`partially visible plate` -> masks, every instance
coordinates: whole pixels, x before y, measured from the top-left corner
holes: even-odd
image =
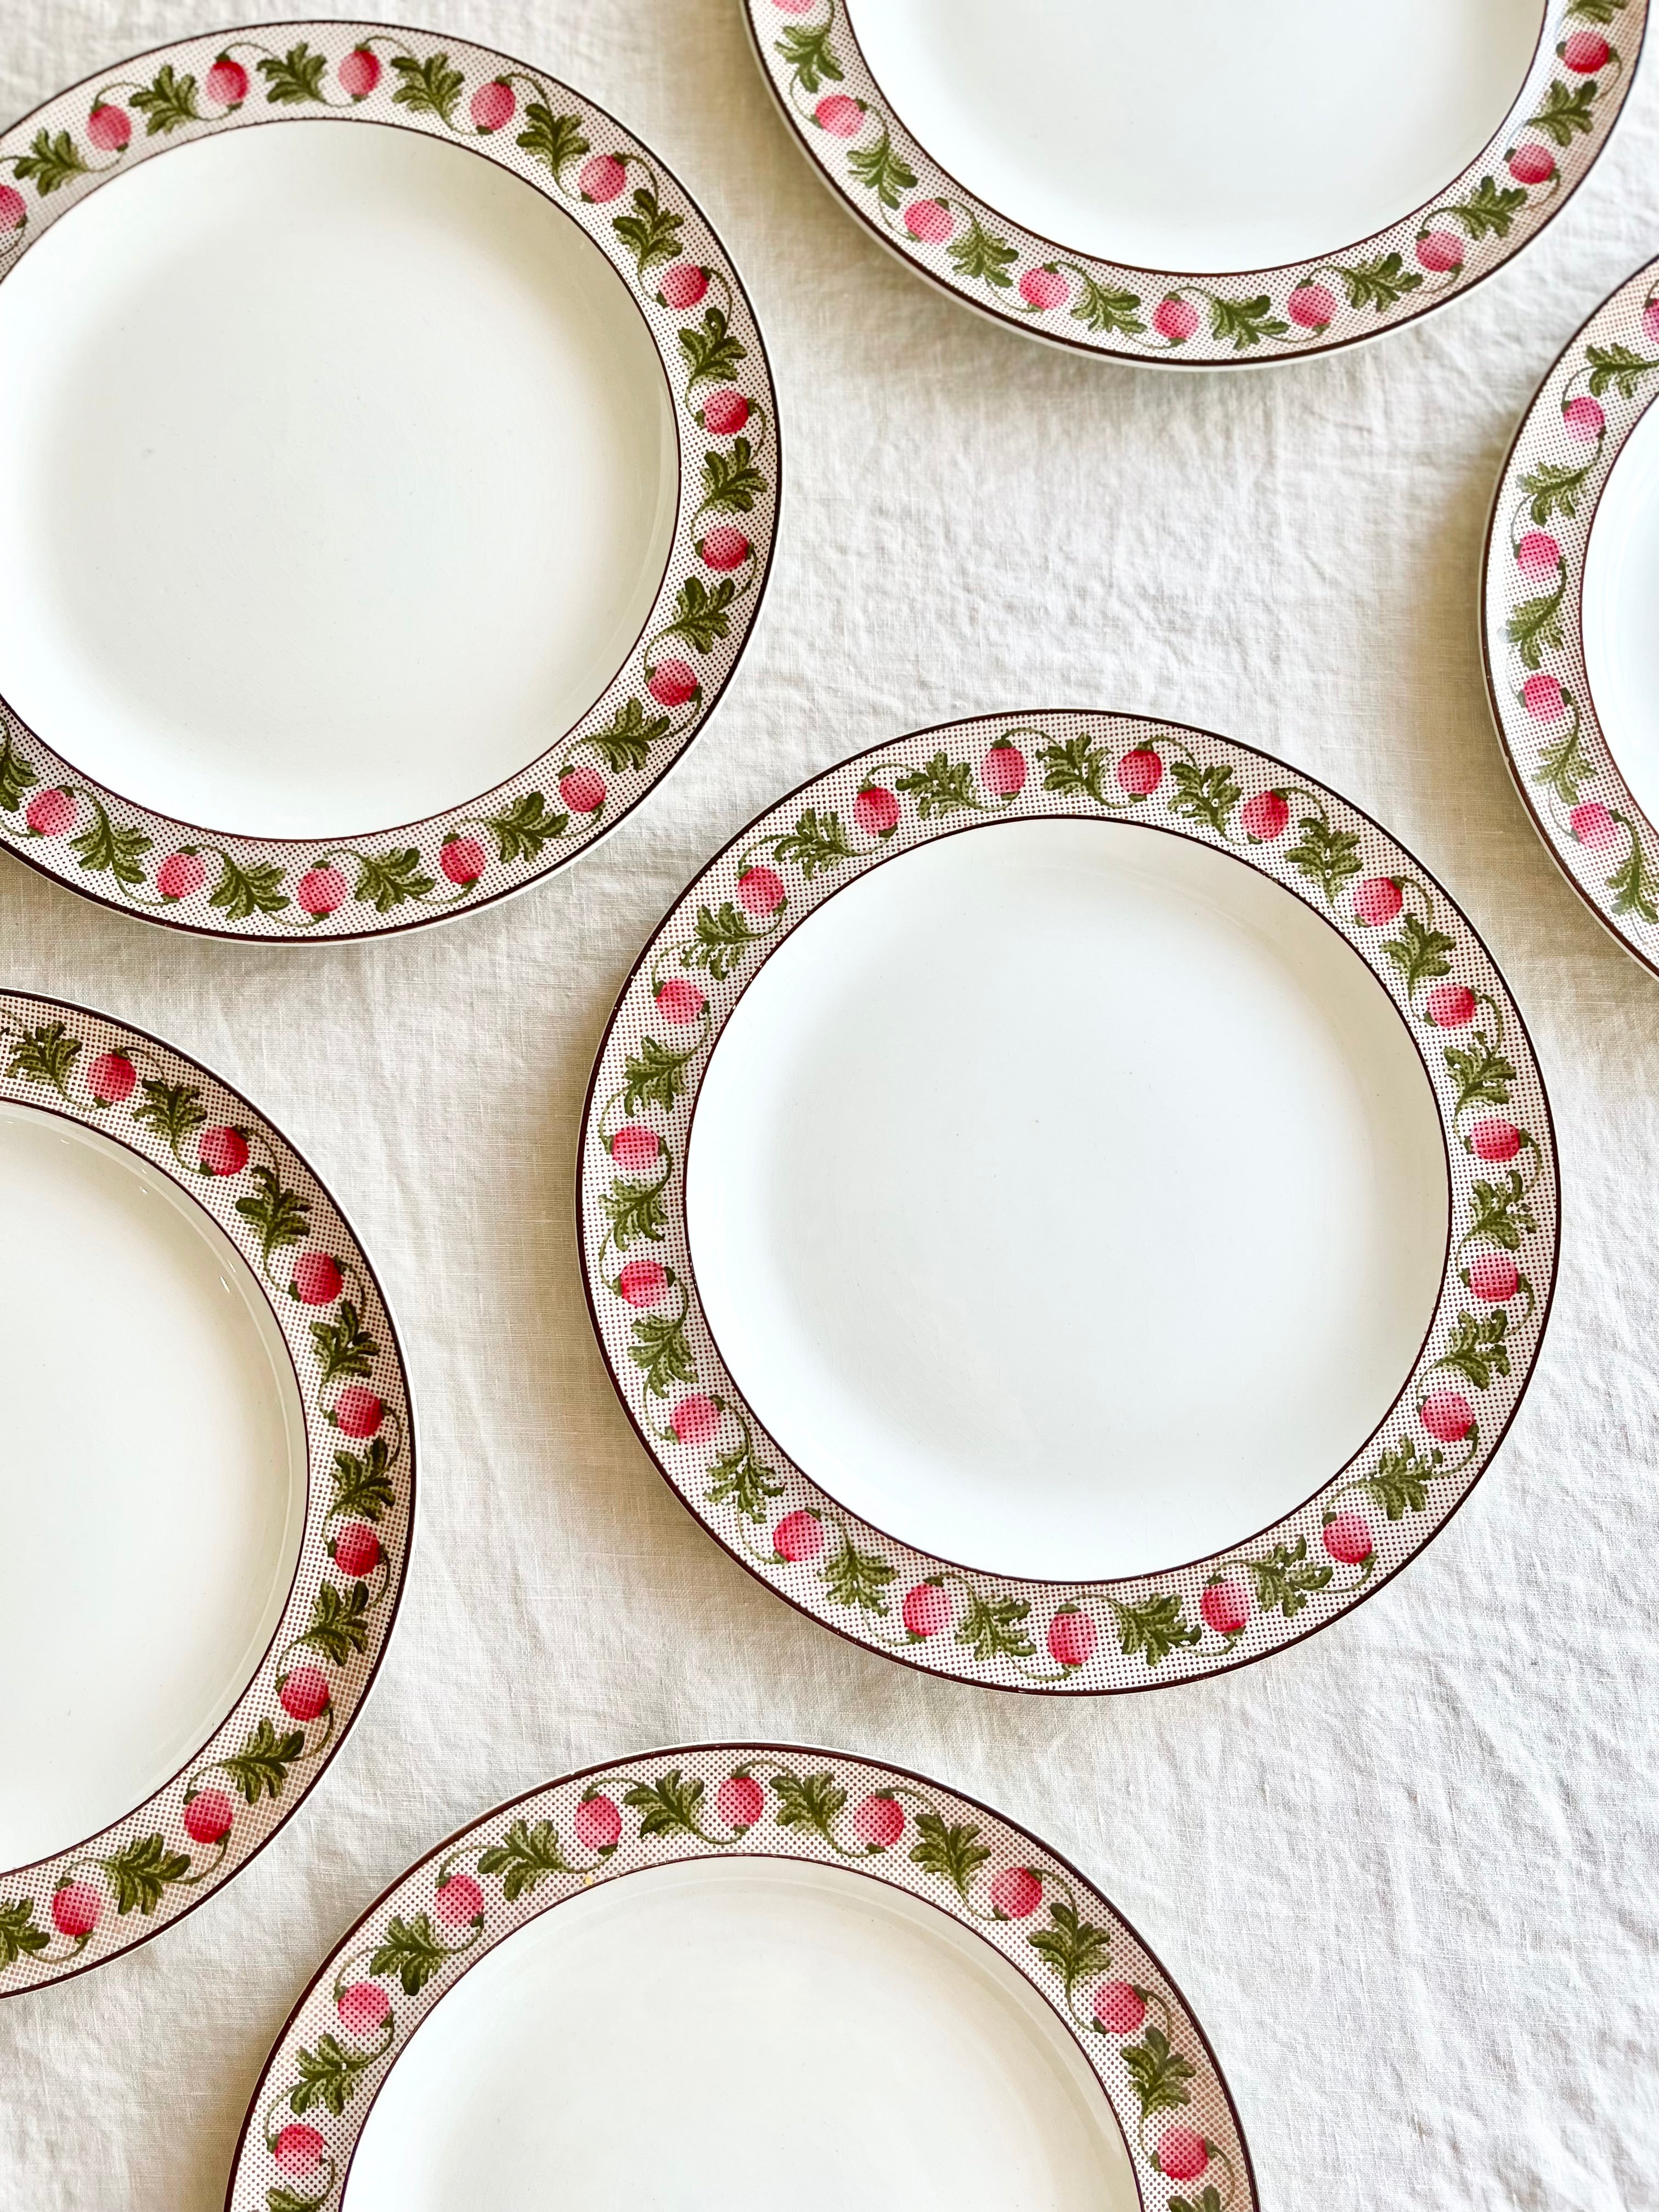
[[[385,1650],[404,1582],[413,1508],[414,1441],[403,1357],[373,1270],[332,1199],[295,1150],[247,1102],[196,1063],[142,1031],[61,1001],[0,994],[0,1212],[6,1223],[0,1335],[6,1346],[6,1446],[0,1464],[0,1686],[9,1720],[0,1778],[0,1996],[66,1978],[154,1936],[230,1879],[297,1808],[353,1723]]]
[[[696,1745],[586,1770],[501,1806],[433,1851],[384,1894],[326,1961],[295,2009],[262,2075],[245,2123],[227,2209],[530,2212],[550,2199],[591,2205],[628,2186],[641,2202],[698,2212],[785,2195],[798,2212],[839,2212],[875,2185],[914,2212],[996,2203],[1044,2212],[1149,2212],[1172,2201],[1250,2212],[1258,2200],[1237,2115],[1204,2034],[1166,1972],[1099,1891],[1043,1844],[986,1807],[917,1776],[847,1755],[782,1744]]]
[[[1576,332],[1540,387],[1510,447],[1496,495],[1485,549],[1482,593],[1484,662],[1493,717],[1518,788],[1547,846],[1596,917],[1648,968],[1659,968],[1659,261],[1638,270]]]
[[[81,891],[176,927],[276,940],[380,934],[477,907],[541,878],[614,825],[676,761],[717,701],[750,631],[769,570],[779,495],[776,407],[759,331],[731,258],[676,177],[604,111],[544,72],[470,43],[377,25],[301,21],[206,35],[156,50],[64,93],[0,137],[0,844]]]
[[[1188,367],[1252,364],[1349,345],[1416,318],[1491,274],[1549,222],[1600,155],[1625,100],[1645,27],[1647,0],[1399,0],[1354,9],[1293,0],[1245,8],[1206,0],[1154,9],[1115,0],[744,0],[765,79],[806,155],[844,207],[911,267],[958,300],[1033,336],[1117,358]]]
[[[656,1465],[712,1534],[784,1597],[852,1638],[930,1670],[1005,1687],[1094,1692],[1155,1686],[1243,1664],[1326,1625],[1400,1569],[1466,1498],[1510,1421],[1537,1355],[1556,1267],[1556,1162],[1548,1109],[1521,1016],[1480,939],[1443,888],[1373,821],[1310,776],[1206,732],[1123,716],[1037,711],[927,730],[841,764],[762,816],[688,888],[643,955],[615,1011],[591,1084],[580,1157],[580,1230],[590,1304],[615,1386]]]

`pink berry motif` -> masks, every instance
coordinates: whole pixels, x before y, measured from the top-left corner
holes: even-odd
[[[75,823],[78,811],[78,803],[74,794],[65,788],[57,787],[40,792],[25,810],[26,824],[32,836],[54,837],[65,834]]]
[[[336,1565],[343,1574],[358,1580],[372,1573],[382,1557],[379,1538],[373,1528],[362,1522],[348,1522],[335,1536],[330,1547]]]
[[[1550,533],[1534,530],[1525,534],[1515,546],[1516,562],[1524,576],[1534,581],[1553,580],[1561,565],[1562,555],[1559,542]]]
[[[219,1178],[239,1175],[248,1163],[249,1149],[245,1133],[234,1127],[223,1126],[205,1129],[199,1140],[198,1157],[202,1173]]]
[[[1237,1638],[1248,1624],[1251,1601],[1243,1583],[1223,1577],[1207,1584],[1200,1599],[1200,1617],[1210,1628],[1224,1638]]]
[[[336,1999],[337,2016],[348,2034],[356,2040],[368,2040],[382,2027],[391,2013],[391,1998],[386,1990],[376,1983],[360,1981],[345,1986]]]
[[[578,184],[582,198],[592,203],[606,204],[618,198],[625,187],[626,173],[623,162],[611,155],[595,155],[585,162],[579,174]]]
[[[1645,337],[1651,342],[1659,344],[1659,298],[1651,299],[1645,304],[1643,313],[1643,326]]]
[[[317,2129],[303,2123],[291,2123],[279,2130],[271,2147],[274,2162],[284,2173],[301,2174],[311,2172],[322,2162],[326,2152],[325,2140]]]
[[[1175,295],[1170,295],[1158,302],[1152,316],[1152,327],[1172,344],[1182,344],[1196,332],[1200,319],[1197,310],[1187,301]]]
[[[1012,1868],[999,1871],[992,1881],[989,1898],[997,1917],[1015,1920],[1029,1917],[1042,1902],[1042,1881],[1034,1870],[1024,1868]]]
[[[680,1400],[671,1413],[670,1420],[673,1432],[681,1443],[694,1446],[708,1443],[717,1432],[720,1421],[720,1410],[712,1399],[700,1394],[693,1394]]]
[[[672,709],[685,704],[698,696],[701,687],[695,672],[684,659],[671,659],[658,665],[647,678],[647,688],[659,704]]]
[[[1123,2038],[1137,2033],[1148,2011],[1146,2000],[1133,1986],[1120,1979],[1103,1983],[1096,1990],[1093,2001],[1094,2017],[1103,2031]]]
[[[1165,2128],[1158,2142],[1157,2160],[1159,2170],[1171,2180],[1189,2181],[1202,2176],[1209,2160],[1209,2147],[1202,2136],[1183,2124]]]
[[[95,1930],[102,1913],[102,1898],[98,1891],[88,1884],[71,1881],[60,1886],[53,1893],[51,1908],[53,1922],[61,1934],[77,1942],[88,1937]]]
[[[1529,677],[1522,686],[1522,698],[1528,713],[1537,720],[1558,720],[1565,711],[1566,702],[1561,684],[1554,676],[1547,672],[1540,672]]]
[[[385,1409],[382,1399],[362,1384],[351,1383],[343,1388],[329,1415],[330,1421],[343,1434],[356,1440],[364,1440],[376,1434],[382,1423]]]
[[[1434,273],[1450,273],[1462,269],[1464,258],[1463,245],[1456,234],[1447,230],[1429,230],[1419,235],[1416,242],[1416,258],[1425,269]]]
[[[853,1818],[854,1832],[871,1852],[884,1850],[898,1842],[905,1828],[905,1814],[897,1800],[887,1793],[868,1795],[856,1808]]]
[[[0,233],[9,232],[21,228],[27,221],[27,205],[21,195],[9,185],[0,185]]]
[[[1020,295],[1030,307],[1039,312],[1047,312],[1064,304],[1071,296],[1071,284],[1065,274],[1051,265],[1030,268],[1020,276],[1018,287]]]
[[[481,1923],[483,1913],[483,1895],[477,1883],[469,1875],[456,1873],[442,1882],[434,1893],[433,1910],[435,1917],[446,1925],[453,1928]]]
[[[1370,1524],[1363,1516],[1351,1511],[1334,1515],[1326,1523],[1323,1529],[1323,1545],[1331,1557],[1340,1564],[1361,1566],[1373,1556],[1374,1542]]]
[[[1002,738],[993,743],[981,763],[981,776],[986,788],[995,796],[1010,800],[1024,788],[1029,768],[1024,755],[1010,741]]]
[[[295,1262],[290,1286],[293,1296],[304,1304],[321,1306],[331,1303],[338,1297],[343,1285],[343,1273],[337,1260],[330,1254],[314,1247],[301,1253]]]
[[[656,1261],[635,1260],[625,1263],[619,1272],[616,1285],[618,1294],[628,1304],[640,1310],[649,1310],[660,1304],[669,1287],[669,1279],[666,1270]]]
[[[1122,756],[1117,764],[1115,774],[1119,787],[1133,799],[1140,799],[1151,796],[1157,790],[1164,777],[1164,765],[1161,757],[1150,747],[1136,747]]]
[[[732,435],[744,428],[751,413],[750,403],[744,394],[733,388],[726,388],[712,394],[703,404],[700,416],[704,426],[712,434],[718,436]]]
[[[498,79],[479,88],[473,95],[470,107],[471,118],[478,135],[488,135],[500,129],[511,120],[516,111],[516,97],[511,86]]]
[[[752,549],[749,538],[733,526],[722,525],[709,531],[698,544],[697,550],[705,564],[718,573],[728,573],[740,568],[750,556]]]
[[[1438,1028],[1449,1029],[1465,1026],[1472,1020],[1476,1010],[1474,994],[1464,985],[1443,982],[1435,985],[1425,996],[1425,1007],[1429,1018]]]
[[[1356,884],[1352,900],[1357,920],[1367,927],[1381,927],[1393,922],[1403,907],[1403,894],[1399,884],[1389,878],[1376,877],[1363,879]]]
[[[1309,280],[1297,286],[1290,295],[1285,307],[1290,319],[1297,325],[1317,333],[1322,331],[1334,318],[1338,304],[1335,296],[1328,287]]]
[[[1067,1671],[1087,1665],[1095,1650],[1098,1632],[1094,1618],[1074,1607],[1066,1607],[1058,1611],[1051,1622],[1047,1640],[1049,1655]]]
[[[1571,834],[1577,842],[1593,849],[1604,850],[1619,842],[1619,831],[1615,817],[1601,802],[1591,800],[1582,803],[1571,809],[1569,815],[1569,824]]]
[[[859,792],[854,801],[854,814],[856,825],[863,833],[884,838],[890,836],[899,819],[899,803],[893,791],[879,786],[867,785]]]
[[[1587,75],[1595,73],[1604,67],[1611,57],[1612,50],[1606,40],[1598,33],[1579,30],[1569,35],[1558,47],[1558,53],[1567,69],[1577,74]]]
[[[903,219],[906,229],[921,243],[940,244],[949,240],[956,229],[956,216],[946,203],[936,198],[923,198],[912,203],[904,210]]]
[[[184,1826],[191,1841],[208,1847],[220,1841],[230,1830],[234,1821],[234,1809],[231,1799],[225,1791],[216,1788],[200,1791],[189,1797],[184,1810]]]
[[[786,902],[787,893],[781,877],[770,866],[763,866],[747,869],[739,878],[738,887],[738,899],[746,912],[757,919],[767,918],[779,914]]]
[[[655,1131],[641,1123],[625,1123],[617,1130],[611,1140],[611,1155],[620,1167],[631,1172],[641,1172],[654,1165],[661,1150],[661,1141]]]
[[[704,994],[698,987],[682,978],[671,978],[660,986],[656,994],[656,1005],[664,1019],[677,1026],[686,1027],[696,1024],[702,1013],[706,1002]]]
[[[452,835],[445,840],[439,854],[439,865],[443,874],[459,887],[469,888],[480,879],[488,864],[487,855],[480,842],[469,835]]]
[[[330,865],[311,869],[301,878],[296,888],[296,901],[302,909],[314,917],[321,918],[335,911],[347,897],[347,884],[340,872]]]
[[[577,1808],[574,1818],[574,1833],[579,1846],[607,1856],[615,1850],[622,1834],[622,1817],[619,1808],[609,1796],[601,1793],[584,1798]]]
[[[680,263],[666,270],[660,279],[659,293],[663,303],[677,312],[685,312],[699,304],[708,290],[709,273],[706,268],[689,263]]]
[[[227,55],[221,55],[206,73],[204,82],[204,88],[210,100],[229,108],[240,106],[246,98],[249,88],[249,79],[246,68]]]
[[[130,116],[119,106],[99,102],[89,112],[87,126],[88,136],[93,145],[100,151],[118,152],[130,143],[132,128]]]
[[[1290,821],[1290,808],[1283,793],[1273,790],[1255,793],[1243,802],[1238,818],[1249,839],[1254,843],[1272,842],[1283,834]]]
[[[857,136],[862,128],[865,111],[861,102],[845,94],[831,94],[820,100],[813,111],[814,119],[818,127],[834,136],[849,139]]]
[[[339,65],[337,75],[341,87],[354,101],[360,101],[374,92],[380,78],[382,66],[377,56],[369,48],[359,46],[348,54]]]
[[[1562,408],[1563,424],[1570,434],[1580,443],[1594,444],[1600,437],[1605,427],[1605,413],[1599,402],[1585,392],[1571,398]]]
[[[1510,153],[1507,162],[1510,172],[1518,183],[1530,186],[1547,181],[1556,174],[1555,157],[1548,147],[1539,140],[1520,142]]]
[[[131,1095],[137,1084],[137,1072],[131,1060],[124,1052],[116,1051],[101,1055],[93,1062],[88,1073],[88,1085],[94,1101],[100,1106],[122,1103]]]
[[[902,1607],[902,1619],[908,1636],[914,1640],[925,1640],[942,1632],[952,1624],[955,1608],[949,1591],[941,1582],[931,1580],[915,1585],[905,1595]]]
[[[1521,1279],[1517,1267],[1507,1253],[1484,1250],[1473,1258],[1464,1277],[1474,1297],[1492,1304],[1506,1302],[1516,1293]]]
[[[773,1532],[774,1552],[782,1560],[793,1564],[817,1557],[823,1550],[825,1540],[823,1523],[817,1514],[802,1508],[784,1517]]]
[[[173,902],[190,896],[201,889],[206,877],[206,866],[200,854],[187,849],[175,852],[164,860],[157,872],[156,885],[165,901]]]
[[[307,1723],[320,1716],[330,1705],[331,1693],[327,1679],[318,1668],[307,1665],[297,1668],[284,1678],[277,1692],[283,1709],[298,1720]]]
[[[1489,1163],[1502,1163],[1513,1159],[1520,1151],[1523,1141],[1522,1133],[1512,1122],[1494,1116],[1476,1121],[1468,1132],[1468,1146],[1476,1158]]]
[[[558,787],[562,801],[573,814],[589,815],[597,813],[604,805],[606,795],[606,786],[601,775],[591,766],[581,764],[568,769],[560,779]]]
[[[715,1809],[720,1820],[741,1833],[756,1825],[763,1814],[765,1802],[764,1794],[758,1782],[745,1775],[734,1775],[721,1782],[716,1793]]]
[[[1474,1411],[1468,1399],[1459,1391],[1447,1390],[1431,1393],[1425,1399],[1419,1409],[1419,1419],[1427,1432],[1443,1444],[1455,1444],[1464,1440],[1474,1426]]]

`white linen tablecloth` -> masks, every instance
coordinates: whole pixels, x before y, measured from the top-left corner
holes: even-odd
[[[785,133],[757,77],[735,0],[444,0],[441,27],[532,59],[604,101],[676,166],[732,246],[768,332],[784,409],[787,498],[770,599],[726,701],[671,780],[601,848],[520,900],[384,943],[304,951],[191,940],[103,910],[0,859],[0,976],[125,1015],[200,1056],[262,1104],[310,1157],[354,1217],[402,1322],[424,1435],[420,1528],[404,1611],[376,1692],[334,1767],[272,1848],[161,1941],[73,1983],[0,2005],[0,2204],[8,2212],[204,2212],[220,2203],[239,2124],[263,2057],[296,1994],[348,1923],[410,1859],[495,1801],[581,1763],[672,1741],[761,1734],[885,1754],[1002,1805],[1090,1870],[1168,1962],[1211,2033],[1242,2112],[1267,2205],[1439,2208],[1659,2207],[1659,988],[1591,920],[1533,836],[1487,723],[1475,624],[1480,533],[1501,454],[1534,385],[1582,316],[1659,245],[1659,70],[1650,61],[1608,155],[1537,246],[1468,298],[1366,349],[1246,376],[1132,371],[1042,349],[935,296],[836,211]],[[612,1397],[586,1314],[573,1231],[573,1157],[585,1082],[614,994],[672,895],[753,813],[795,781],[892,732],[975,710],[1044,704],[1118,707],[1203,723],[1305,765],[1378,815],[1447,880],[1505,965],[1534,1035],[1559,1121],[1566,1220],[1560,1291],[1538,1376],[1505,1449],[1454,1525],[1400,1581],[1350,1619],[1264,1666],[1180,1691],[1099,1702],[1015,1698],[922,1678],[799,1619],[719,1552],[660,1482]],[[9,119],[82,74],[216,21],[182,0],[3,0],[0,109]],[[72,1622],[73,1515],[54,1573]]]

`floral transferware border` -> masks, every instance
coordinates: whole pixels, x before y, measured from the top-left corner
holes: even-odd
[[[1033,1985],[1073,2035],[1105,2095],[1128,2149],[1142,2204],[1177,2212],[1254,2212],[1257,2199],[1250,2161],[1231,2095],[1202,2031],[1169,1974],[1105,1898],[1055,1853],[993,1810],[918,1776],[840,1753],[787,1745],[690,1746],[586,1770],[501,1806],[432,1852],[382,1896],[325,1964],[296,2007],[267,2063],[249,2108],[227,2198],[227,2212],[331,2212],[343,2197],[352,2157],[378,2091],[413,2033],[471,1965],[532,1919],[604,1881],[684,1861],[759,1855],[848,1869],[932,1905],[987,1942]]]
[[[1514,440],[1500,479],[1487,535],[1483,582],[1483,644],[1490,705],[1515,781],[1542,838],[1589,907],[1640,961],[1659,973],[1659,834],[1630,792],[1596,713],[1586,672],[1582,592],[1590,537],[1604,488],[1624,446],[1659,392],[1659,261],[1640,269],[1589,317],[1545,378]]]
[[[1491,274],[1547,225],[1598,158],[1620,112],[1644,39],[1648,0],[1548,0],[1539,45],[1516,99],[1497,135],[1437,198],[1388,228],[1315,259],[1248,272],[1153,271],[1066,250],[969,193],[911,134],[871,72],[842,0],[744,0],[763,74],[795,136],[838,198],[894,252],[936,284],[972,307],[1039,337],[1115,358],[1188,367],[1242,366],[1352,344],[1422,314]]]
[[[1558,1258],[1558,1163],[1549,1109],[1529,1039],[1504,981],[1467,918],[1412,854],[1334,792],[1264,754],[1191,727],[1138,718],[1066,711],[985,717],[922,732],[842,763],[760,817],[691,884],[646,950],[614,1010],[590,1087],[579,1157],[579,1231],[591,1312],[617,1391],[659,1469],[696,1516],[739,1562],[802,1611],[864,1645],[936,1674],[1006,1689],[1095,1693],[1158,1686],[1244,1665],[1328,1625],[1395,1573],[1450,1517],[1492,1457],[1529,1379],[1548,1314]],[[1283,884],[1336,928],[1383,985],[1421,1054],[1446,1142],[1451,1222],[1447,1264],[1428,1338],[1388,1418],[1359,1453],[1297,1510],[1226,1553],[1152,1576],[1066,1585],[969,1571],[908,1547],[844,1509],[768,1437],[720,1358],[701,1307],[686,1233],[683,1164],[698,1091],[721,1029],[769,951],[858,875],[930,840],[1006,821],[1059,816],[1139,823],[1221,849]]]
[[[75,889],[120,908],[191,930],[272,941],[380,935],[452,915],[520,890],[562,866],[618,822],[673,764],[714,708],[748,639],[769,571],[780,496],[777,405],[760,331],[731,257],[677,177],[603,110],[543,72],[462,40],[370,23],[297,21],[207,35],[161,48],[70,88],[0,137],[0,282],[42,231],[111,178],[168,149],[248,125],[323,117],[394,125],[465,147],[516,174],[576,222],[617,272],[651,332],[674,402],[681,477],[674,540],[657,599],[641,636],[592,709],[519,775],[443,814],[359,837],[307,840],[228,836],[153,813],[85,775],[0,699],[0,845]]]
[[[142,1031],[70,1004],[13,991],[0,994],[0,1100],[43,1109],[117,1141],[188,1194],[230,1239],[265,1292],[299,1382],[307,1448],[307,1510],[299,1561],[280,1623],[244,1694],[188,1765],[128,1815],[52,1857],[0,1875],[0,1997],[66,1978],[144,1942],[228,1881],[296,1809],[352,1725],[385,1650],[403,1589],[414,1508],[415,1448],[407,1375],[393,1326],[369,1263],[329,1193],[286,1139],[242,1097],[196,1062]]]

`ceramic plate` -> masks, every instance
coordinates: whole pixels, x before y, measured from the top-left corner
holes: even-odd
[[[463,41],[363,23],[295,22],[204,36],[153,52],[64,92],[0,140],[0,840],[46,872],[106,902],[186,928],[275,940],[382,934],[487,903],[548,874],[616,824],[683,752],[725,686],[752,625],[771,556],[779,481],[775,400],[758,329],[729,256],[674,175],[605,112],[544,73]]]
[[[1640,961],[1659,970],[1659,262],[1638,271],[1577,332],[1540,387],[1506,460],[1487,533],[1483,584],[1483,638],[1489,697],[1514,777],[1543,839],[1590,908]]]
[[[294,1149],[246,1100],[198,1065],[141,1031],[72,1005],[0,993],[0,1216],[6,1223],[0,1330],[6,1349],[6,1447],[0,1462],[0,1685],[8,1718],[0,1788],[0,1996],[66,1978],[148,1939],[228,1881],[294,1812],[356,1719],[386,1646],[403,1584],[413,1506],[414,1452],[406,1376],[397,1339],[369,1264],[331,1198]]]
[[[1037,712],[927,730],[836,767],[763,815],[690,887],[641,958],[614,1012],[590,1089],[580,1163],[582,1251],[593,1319],[617,1391],[659,1468],[713,1534],[782,1596],[856,1640],[933,1671],[1004,1687],[1097,1692],[1161,1685],[1245,1663],[1325,1625],[1394,1574],[1464,1499],[1510,1423],[1534,1361],[1556,1272],[1556,1160],[1548,1109],[1524,1025],[1484,945],[1441,885],[1369,817],[1304,774],[1202,731],[1106,714]]]
[[[801,2212],[841,2212],[880,2178],[884,2195],[922,2212],[973,2203],[1249,2212],[1258,2200],[1237,2114],[1205,2036],[1165,1971],[1102,1894],[1048,1846],[984,1806],[909,1773],[800,1746],[692,1746],[585,1771],[501,1807],[428,1856],[378,1901],[323,1967],[295,2008],[255,2091],[228,2198],[228,2211],[541,2207],[555,2172],[562,2203],[606,2203],[625,2185],[642,2202],[701,2212],[782,2195]]]
[[[1316,0],[1155,9],[1110,0],[744,0],[763,74],[792,129],[836,198],[908,264],[957,298],[1035,336],[1119,358],[1193,366],[1249,364],[1350,344],[1422,314],[1491,274],[1549,222],[1599,155],[1623,103],[1646,25],[1644,0],[1390,0],[1390,5],[1334,9]]]

